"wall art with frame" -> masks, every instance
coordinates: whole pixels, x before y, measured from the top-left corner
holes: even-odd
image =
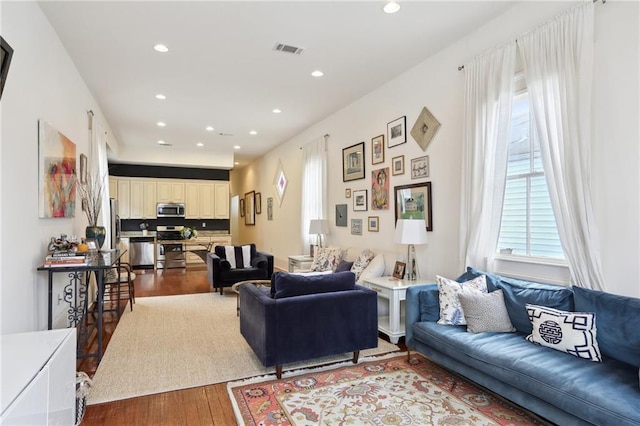
[[[391,148],[407,142],[406,131],[406,115],[388,123],[387,126],[387,142],[388,148]]]
[[[437,132],[440,126],[439,122],[425,106],[423,108],[413,127],[412,126],[411,134],[423,151],[425,151]]]
[[[273,219],[273,197],[268,197],[267,200],[267,220],[272,221]]]
[[[2,94],[6,81],[8,73],[14,50],[0,35],[0,99]]]
[[[244,198],[245,212],[245,224],[250,226],[255,225],[255,191],[246,192]]]
[[[353,190],[353,211],[367,211],[368,209],[367,190]]]
[[[372,171],[371,186],[371,206],[372,210],[389,210],[389,168],[387,167]]]
[[[394,187],[395,211],[395,220],[402,219],[424,219],[426,223],[426,231],[433,231],[432,214],[432,186],[430,181],[422,183],[399,186]]]
[[[343,149],[343,182],[346,182],[365,178],[365,162],[364,158],[365,148],[365,142],[362,142]]]
[[[362,219],[351,219],[351,234],[354,235],[361,235],[363,234],[362,225]]]
[[[384,163],[384,135],[380,135],[371,139],[372,164]]]
[[[405,174],[404,158],[404,154],[399,156],[395,157],[392,158],[392,174],[393,176]]]
[[[425,178],[429,177],[429,156],[423,156],[411,160],[411,179],[418,179]]]
[[[241,217],[245,217],[245,203],[244,198],[241,198],[239,201],[239,207],[240,215]]]
[[[373,232],[379,232],[379,216],[369,216],[368,219],[368,231]]]
[[[256,193],[255,194],[255,210],[256,214],[261,214],[262,211],[261,206],[261,194],[262,193],[258,192]]]
[[[346,204],[337,204],[336,207],[336,226],[339,227],[347,227],[348,225],[348,205]]]

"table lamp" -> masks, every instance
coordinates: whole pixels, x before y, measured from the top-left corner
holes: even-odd
[[[416,273],[415,244],[426,244],[427,242],[426,223],[424,219],[398,219],[396,224],[394,241],[397,243],[408,245],[407,266],[407,280],[416,280]]]
[[[329,234],[329,221],[324,219],[314,219],[310,221],[309,230],[309,234],[317,234],[317,243],[318,247],[322,247],[322,234]],[[312,246],[311,254],[313,257],[313,244]]]

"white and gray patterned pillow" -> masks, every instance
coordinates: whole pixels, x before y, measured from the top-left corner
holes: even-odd
[[[488,293],[484,293],[463,288],[458,294],[459,300],[464,312],[464,316],[467,324],[467,331],[472,333],[489,332],[514,332],[515,330],[510,320],[504,301],[503,293],[501,289]]]
[[[527,312],[533,327],[532,333],[526,337],[528,341],[595,362],[601,362],[602,358],[596,338],[596,331],[595,313],[589,312],[567,312],[543,306],[526,304]]]
[[[373,252],[367,249],[363,251],[353,263],[351,270],[356,276],[357,281],[360,275],[364,269],[368,266],[371,261],[375,256]]]
[[[343,250],[339,248],[318,248],[315,253],[314,259],[310,268],[311,271],[331,271],[335,270],[335,269],[342,259],[343,254]]]
[[[464,288],[468,288],[480,292],[487,293],[486,276],[482,275],[471,280],[461,283],[437,275],[436,278],[439,294],[440,317],[437,323],[447,325],[466,325],[463,308],[460,304],[458,293]]]

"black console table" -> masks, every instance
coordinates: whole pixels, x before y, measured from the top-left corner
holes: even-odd
[[[104,299],[104,281],[105,275],[111,268],[116,268],[118,275],[120,274],[120,260],[125,251],[117,250],[109,250],[88,254],[86,264],[65,266],[48,267],[42,266],[37,268],[38,271],[48,271],[48,329],[51,330],[53,325],[53,276],[57,273],[66,273],[69,282],[64,288],[64,300],[69,306],[68,313],[69,327],[76,327],[78,331],[77,358],[97,357],[99,363],[102,357]],[[93,324],[89,324],[85,316],[88,312],[88,303],[87,299],[89,279],[93,272],[96,278],[97,288],[96,302],[97,308],[97,316]],[[94,327],[97,329],[97,351],[92,353],[81,353],[81,349],[85,346]],[[115,310],[120,310],[118,304]]]

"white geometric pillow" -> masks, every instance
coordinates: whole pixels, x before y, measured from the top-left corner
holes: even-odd
[[[440,318],[436,323],[446,325],[467,325],[464,315],[464,312],[459,300],[458,293],[464,288],[466,288],[487,294],[486,276],[482,275],[471,280],[461,283],[437,275],[436,278],[439,294]]]
[[[354,272],[356,276],[356,280],[358,280],[363,270],[368,266],[371,261],[375,256],[373,252],[367,249],[366,249],[357,257],[353,264],[351,268],[351,272]]]
[[[311,267],[311,271],[331,271],[335,270],[335,269],[342,259],[343,254],[343,250],[339,248],[317,248]]]
[[[527,312],[533,327],[532,333],[526,337],[528,341],[595,362],[601,362],[602,358],[596,338],[596,332],[595,313],[587,312],[567,312],[543,306],[526,304]]]

